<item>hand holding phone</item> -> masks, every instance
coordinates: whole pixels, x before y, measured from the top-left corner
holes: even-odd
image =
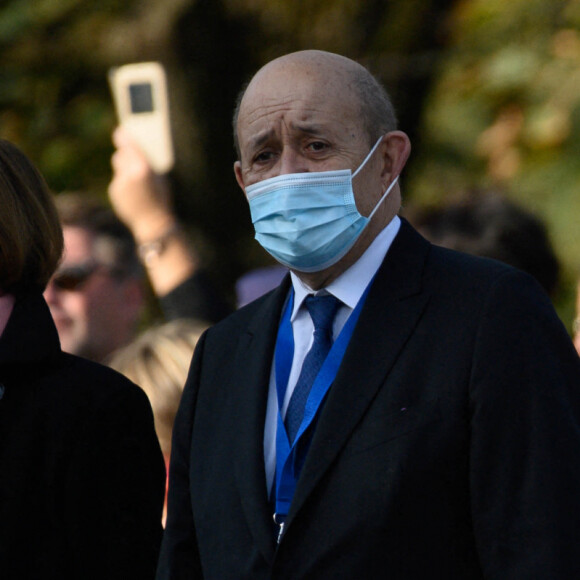
[[[145,62],[125,65],[111,69],[109,73],[109,80],[120,124],[130,135],[146,156],[154,171],[161,174],[166,173],[174,166],[174,156],[170,125],[169,106],[166,76],[162,64],[155,62]]]

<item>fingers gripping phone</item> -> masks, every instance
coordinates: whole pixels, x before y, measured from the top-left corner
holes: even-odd
[[[118,117],[120,124],[124,127],[144,153],[156,173],[167,173],[174,165],[174,155],[171,132],[167,84],[165,72],[161,64],[156,62],[145,62],[125,65],[113,68],[109,72],[109,80]]]

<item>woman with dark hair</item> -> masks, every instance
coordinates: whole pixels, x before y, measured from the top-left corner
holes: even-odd
[[[63,238],[53,200],[41,175],[22,152],[7,141],[0,140],[0,577],[4,579],[153,579],[161,534],[160,520],[164,494],[164,467],[148,399],[142,390],[113,370],[63,352],[42,292],[59,263],[63,247]]]

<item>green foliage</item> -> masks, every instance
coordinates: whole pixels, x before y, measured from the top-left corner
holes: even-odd
[[[267,262],[264,252],[253,242],[246,204],[233,179],[230,117],[235,97],[244,80],[264,62],[294,49],[317,48],[339,52],[366,64],[387,86],[398,109],[401,128],[410,134],[415,148],[404,179],[406,203],[439,203],[473,186],[500,189],[547,220],[570,281],[580,260],[580,163],[580,3],[576,0],[361,0],[83,0],[5,0],[0,6],[0,135],[18,144],[35,160],[54,191],[81,189],[105,194],[110,175],[111,131],[116,123],[107,82],[108,67],[137,60],[161,60],[169,72],[174,130],[178,159],[175,175],[177,206],[184,220],[200,231],[207,242],[209,264],[227,286],[245,269]],[[561,312],[570,312],[569,288],[564,290]]]
[[[21,146],[35,161],[55,191],[66,189],[82,189],[103,191],[110,175],[109,157],[111,153],[110,132],[115,123],[105,79],[106,68],[99,55],[99,33],[114,13],[124,11],[124,3],[107,1],[94,3],[77,0],[37,0],[33,2],[13,0],[4,4],[0,12],[0,124],[2,136]]]
[[[577,160],[580,149],[580,60],[579,3],[574,1],[519,0],[510,2],[472,0],[457,5],[453,13],[453,40],[440,61],[439,75],[432,87],[424,109],[422,130],[427,136],[417,159],[416,170],[408,181],[415,203],[442,203],[445,199],[471,187],[488,187],[502,191],[543,218],[549,227],[555,247],[564,264],[566,284],[562,293],[561,312],[571,312],[569,287],[580,264],[580,165]]]

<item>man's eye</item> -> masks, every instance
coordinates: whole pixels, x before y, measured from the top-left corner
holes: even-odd
[[[328,147],[326,143],[317,141],[315,142],[311,142],[308,146],[309,149],[313,151],[320,151],[325,149]]]
[[[257,154],[254,158],[254,162],[259,163],[267,162],[268,161],[273,157],[273,153],[269,151],[265,151]]]

